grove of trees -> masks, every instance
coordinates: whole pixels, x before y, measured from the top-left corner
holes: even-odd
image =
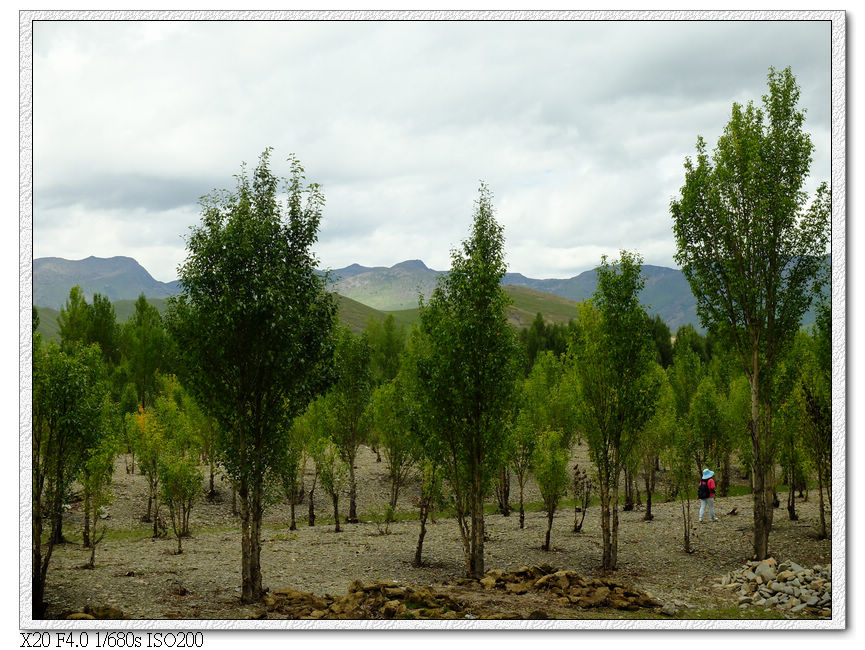
[[[685,185],[671,205],[678,260],[698,302],[701,330],[689,324],[674,332],[639,299],[645,281],[640,254],[626,251],[597,265],[598,288],[569,324],[548,323],[541,314],[521,332],[508,323],[502,280],[506,270],[504,229],[496,220],[491,190],[481,184],[468,233],[431,296],[420,299],[418,323],[410,328],[372,317],[360,334],[337,324],[337,305],[313,254],[325,198],[293,156],[288,180],[271,173],[271,149],[264,150],[251,176],[243,167],[234,190],[217,191],[201,199],[201,223],[188,235],[188,255],[179,270],[183,293],[171,299],[164,316],[141,295],[128,322],[118,324],[112,303],[97,293],[90,301],[74,286],[58,319],[60,342],[42,341],[34,308],[32,436],[33,617],[43,616],[46,578],[54,548],[80,535],[64,528],[64,504],[80,493],[85,511],[80,538],[93,566],[106,525],[97,515],[110,503],[114,467],[146,477],[149,495],[138,506],[154,537],[173,534],[179,556],[195,524],[195,504],[216,494],[215,474],[227,477],[240,503],[241,601],[253,603],[264,596],[260,559],[262,518],[269,499],[279,498],[291,506],[290,528],[297,526],[295,507],[308,500],[307,525],[315,526],[314,491],[328,495],[335,532],[350,530],[363,513],[382,508],[388,524],[399,514],[418,518],[418,542],[397,552],[421,566],[428,520],[436,515],[456,521],[466,577],[484,575],[485,506],[495,503],[508,515],[510,476],[519,490],[513,527],[523,529],[528,506],[546,513],[546,535],[526,542],[550,551],[552,524],[566,503],[574,507],[573,535],[586,535],[583,523],[589,505],[600,508],[600,564],[606,572],[618,568],[619,511],[645,505],[645,521],[653,519],[652,502],[680,500],[684,552],[690,552],[691,509],[701,468],[714,467],[720,496],[747,480],[754,498],[754,556],[767,558],[778,486],[788,486],[787,516],[797,518],[795,489],[815,489],[820,507],[820,536],[830,535],[825,512],[831,507],[831,311],[824,292],[830,197],[824,185],[810,202],[802,190],[813,149],[796,106],[799,91],[791,72],[771,70],[762,109],[734,105],[731,120],[711,157],[699,139],[697,160],[685,163]],[[390,484],[387,504],[359,503],[355,465],[362,445],[375,450]],[[818,315],[813,329],[800,328],[802,315],[812,305]],[[525,488],[533,482],[542,503],[525,504]],[[591,464],[573,465],[576,446],[584,446]]]

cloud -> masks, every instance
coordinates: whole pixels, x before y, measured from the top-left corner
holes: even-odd
[[[286,156],[295,152],[306,168],[308,180],[322,183],[326,201],[318,248],[323,266],[388,265],[418,257],[436,269],[449,265],[449,251],[467,236],[479,180],[488,182],[505,228],[511,269],[531,275],[574,275],[622,248],[642,251],[648,263],[673,265],[668,203],[684,181],[682,165],[700,134],[713,146],[736,101],[761,100],[769,66],[792,66],[802,88],[802,102],[816,147],[812,187],[829,176],[829,33],[827,24],[807,21],[718,21],[356,22],[43,22],[34,29],[34,226],[35,254],[50,255],[105,254],[178,258],[174,244],[197,217],[197,198],[215,188],[232,188],[243,160],[253,167],[264,147],[274,146],[273,169],[287,175]],[[146,228],[153,243],[129,241],[130,224]],[[153,262],[168,274],[177,262]]]

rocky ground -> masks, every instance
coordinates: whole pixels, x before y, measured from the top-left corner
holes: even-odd
[[[640,594],[647,615],[689,618],[708,612],[762,611],[758,615],[788,617],[827,617],[823,592],[814,607],[791,605],[767,585],[724,587],[742,578],[751,555],[752,508],[750,495],[716,499],[715,509],[721,521],[694,525],[691,534],[692,553],[683,552],[682,506],[677,501],[653,503],[654,521],[646,522],[643,509],[620,513],[618,570],[606,577],[601,573],[601,539],[598,507],[589,507],[581,533],[572,533],[574,509],[560,509],[554,521],[551,552],[541,550],[547,520],[542,512],[528,512],[524,529],[520,531],[517,514],[487,516],[486,583],[463,580],[462,549],[455,521],[443,517],[428,525],[421,568],[412,566],[418,532],[418,520],[397,521],[385,531],[378,515],[387,499],[386,468],[368,448],[362,448],[358,459],[360,524],[342,524],[342,533],[334,532],[331,503],[321,494],[316,495],[317,526],[307,526],[307,504],[297,507],[298,530],[289,531],[289,507],[275,495],[264,516],[261,562],[265,586],[271,590],[269,604],[245,605],[240,604],[240,536],[238,520],[231,514],[231,492],[228,484],[217,479],[218,497],[214,502],[200,501],[192,512],[191,537],[183,540],[183,554],[175,555],[176,541],[171,535],[153,540],[152,525],[140,521],[147,505],[145,477],[124,471],[125,458],[118,459],[105,539],[98,545],[95,570],[82,569],[90,554],[75,542],[55,548],[46,584],[47,617],[56,619],[106,606],[134,619],[205,619],[329,617],[359,618],[419,616],[418,611],[429,610],[434,618],[459,617],[616,618],[633,616],[635,611],[598,596],[598,589]],[[817,497],[798,503],[799,521],[790,521],[784,508],[777,509],[769,547],[777,563],[789,570],[791,561],[805,570],[831,563],[831,541],[817,539]],[[80,540],[81,504],[73,504],[64,525],[68,537]],[[555,572],[566,577],[569,586],[557,592],[534,584]],[[576,585],[604,579],[620,585],[619,590],[597,583],[591,592],[567,591]],[[409,512],[417,485],[409,485],[400,498],[400,511]],[[312,598],[316,605],[302,610],[284,604],[289,596],[299,603]],[[539,502],[536,487],[530,485],[525,500]],[[438,599],[452,599],[440,611],[429,605]],[[352,609],[343,603],[336,614],[330,607],[351,596]],[[412,594],[421,591],[427,606],[414,603]],[[339,504],[343,517],[348,504],[345,496]],[[515,484],[510,499],[516,504],[518,495]],[[698,502],[690,504],[695,523]],[[523,578],[504,579],[521,571]],[[358,593],[369,596],[360,604]],[[506,587],[519,582],[527,587]]]

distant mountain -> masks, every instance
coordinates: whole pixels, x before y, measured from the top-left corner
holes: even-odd
[[[98,258],[92,256],[82,260],[70,260],[54,257],[38,258],[33,260],[33,301],[35,305],[59,309],[63,307],[73,286],[80,286],[89,303],[95,293],[100,293],[112,301],[128,299],[134,300],[141,294],[151,298],[164,298],[180,292],[178,281],[166,283],[155,280],[135,259],[124,257]]]
[[[389,267],[361,267],[356,265],[332,271],[331,289],[342,295],[381,311],[392,311],[412,309],[418,307],[418,295],[422,294],[428,298],[434,289],[439,277],[445,272],[430,269],[420,260],[408,260]]]
[[[389,268],[379,267],[373,268],[354,266],[333,271],[334,280],[331,285],[336,292],[379,310],[387,311],[410,310],[417,307],[419,293],[429,298],[443,272],[430,269],[420,260],[408,260]],[[651,315],[660,314],[673,332],[681,325],[689,323],[700,329],[696,313],[696,301],[681,271],[664,267],[646,265],[642,268],[647,281],[640,298]],[[590,270],[568,279],[533,279],[518,273],[506,273],[502,281],[502,285],[524,288],[576,302],[581,302],[591,297],[597,286],[596,270]]]
[[[341,319],[356,330],[361,329],[369,316],[383,317],[385,312],[393,312],[397,319],[407,323],[416,320],[419,293],[429,299],[444,271],[431,270],[420,260],[408,260],[389,267],[367,267],[356,264],[329,271],[329,288],[341,296]],[[64,305],[72,285],[81,286],[89,302],[97,291],[114,301],[133,301],[142,293],[150,299],[161,299],[180,292],[178,281],[164,283],[156,280],[131,257],[100,258],[90,257],[84,260],[73,261],[56,258],[39,258],[34,261],[34,305],[58,310]],[[596,270],[590,270],[568,279],[533,279],[518,273],[506,273],[502,282],[515,301],[508,318],[517,326],[527,326],[539,311],[549,320],[566,320],[576,314],[573,304],[590,298],[598,285]],[[639,298],[651,315],[659,314],[674,333],[682,325],[690,323],[702,332],[696,313],[696,301],[681,271],[664,267],[645,265],[641,268],[647,282]],[[814,321],[813,309],[803,317],[803,326],[810,326]]]

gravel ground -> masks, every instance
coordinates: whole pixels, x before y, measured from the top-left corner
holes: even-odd
[[[239,521],[231,513],[231,491],[226,482],[217,481],[219,496],[214,502],[200,501],[192,512],[191,537],[183,540],[183,553],[175,556],[176,540],[171,536],[152,540],[152,525],[140,521],[146,509],[146,480],[142,475],[125,473],[123,457],[117,461],[107,536],[97,548],[95,570],[81,570],[90,553],[73,542],[54,549],[46,585],[47,617],[56,618],[89,605],[117,607],[132,619],[162,619],[247,618],[260,610],[259,606],[244,606],[239,603],[241,576]],[[343,532],[334,533],[331,502],[319,493],[316,498],[317,526],[309,527],[306,522],[307,503],[297,507],[298,530],[289,531],[289,506],[275,498],[264,514],[261,560],[264,586],[273,589],[288,587],[317,594],[343,594],[352,580],[359,579],[365,583],[388,580],[407,585],[454,586],[463,573],[462,549],[455,521],[445,518],[429,524],[424,544],[424,567],[412,567],[419,522],[410,520],[393,523],[388,535],[371,519],[371,504],[380,509],[387,500],[388,486],[385,463],[376,463],[374,453],[363,446],[357,459],[359,524],[342,524]],[[677,502],[653,504],[654,521],[644,522],[644,511],[620,512],[618,569],[614,577],[648,592],[662,603],[713,605],[734,603],[732,595],[711,587],[722,575],[743,565],[751,556],[752,497],[748,496],[715,499],[720,522],[694,525],[691,540],[693,553],[684,553],[681,505]],[[554,521],[551,552],[540,550],[547,524],[543,512],[527,513],[525,529],[519,530],[518,515],[487,515],[486,569],[513,570],[526,565],[548,564],[558,569],[570,569],[591,577],[600,576],[601,540],[598,507],[590,507],[581,534],[572,533],[574,510],[559,510]],[[791,523],[783,506],[777,510],[769,547],[778,561],[793,560],[805,566],[830,562],[831,540],[816,540],[817,494],[798,504],[800,520]],[[80,539],[80,502],[71,508],[64,529],[68,537]],[[418,485],[409,485],[400,497],[400,510],[409,510]],[[526,502],[540,501],[533,483],[527,489]],[[586,467],[584,450],[576,449],[576,458]],[[497,605],[517,610],[521,604],[501,602]],[[517,502],[518,493],[514,480],[510,501]],[[343,517],[348,505],[346,496],[339,502]],[[691,504],[694,522],[699,502]]]

